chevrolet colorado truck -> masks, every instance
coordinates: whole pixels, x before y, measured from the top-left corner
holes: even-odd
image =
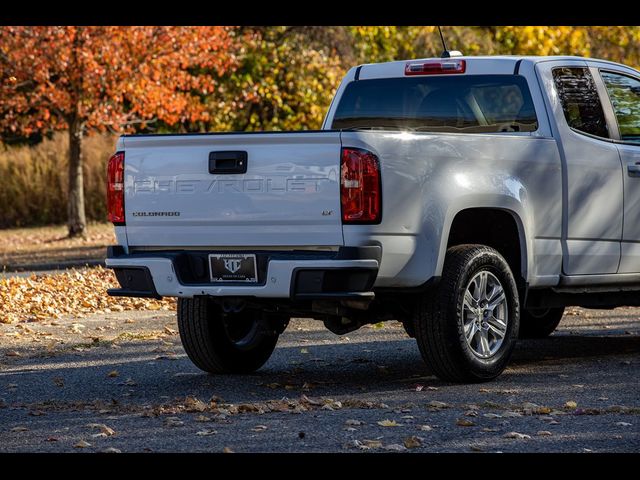
[[[338,89],[320,131],[122,136],[108,165],[108,210],[119,244],[108,248],[107,266],[113,269],[121,288],[108,290],[111,296],[178,297],[177,316],[181,340],[190,359],[201,369],[213,373],[243,373],[257,370],[268,360],[291,317],[313,317],[339,335],[368,324],[394,319],[402,322],[408,334],[416,339],[421,355],[437,376],[447,381],[476,382],[494,379],[504,370],[519,337],[546,337],[558,326],[565,306],[611,308],[622,305],[640,305],[640,71],[609,61],[560,56],[556,57],[452,57],[360,65],[349,70]]]

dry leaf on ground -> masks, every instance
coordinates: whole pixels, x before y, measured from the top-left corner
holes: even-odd
[[[409,449],[414,448],[418,448],[422,446],[422,439],[419,437],[415,436],[411,436],[406,438],[405,438],[403,442],[404,446]]]
[[[504,438],[513,439],[523,440],[526,439],[530,439],[531,437],[530,435],[524,434],[518,432],[512,431],[514,432],[509,432],[503,435]]]
[[[101,453],[116,453],[114,454],[122,453],[121,450],[120,450],[116,448],[110,447],[101,451]]]
[[[477,425],[472,421],[467,419],[461,418],[460,418],[456,420],[456,425],[458,426],[467,427],[471,427]]]
[[[386,420],[378,421],[377,424],[384,427],[394,427],[401,426],[395,420],[391,420],[385,419]]]
[[[385,450],[400,452],[398,451],[404,451],[407,449],[404,445],[396,444],[391,444],[381,447]]]

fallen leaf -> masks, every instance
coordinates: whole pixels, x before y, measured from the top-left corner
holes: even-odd
[[[304,348],[301,348],[300,351],[301,354],[307,354],[309,353],[308,349]]]
[[[404,446],[408,449],[414,448],[418,448],[422,446],[422,439],[419,437],[415,436],[411,436],[406,438],[405,438],[403,442]]]
[[[363,440],[353,440],[352,445],[362,450],[368,450],[373,449],[382,448],[382,442],[379,440],[370,440],[367,439]]]
[[[9,431],[14,432],[21,432],[30,430],[26,427],[22,426],[18,426],[13,428]]]
[[[552,436],[552,433],[549,431],[541,430],[536,433],[537,436]]]
[[[398,451],[404,451],[407,449],[404,445],[396,444],[391,444],[381,447],[385,450],[400,452]]]
[[[167,326],[164,327],[164,332],[170,335],[176,335],[178,332],[175,330]]]
[[[470,448],[471,451],[478,452],[483,452],[484,450],[481,446],[475,445],[471,445]]]
[[[618,422],[614,425],[625,427],[632,426],[632,424],[627,422]]]
[[[64,387],[64,379],[61,377],[54,377],[53,380],[54,384],[59,387]]]
[[[190,412],[201,412],[206,411],[208,407],[206,403],[199,399],[193,396],[187,396],[184,401],[185,411]]]
[[[182,421],[177,417],[167,417],[165,420],[165,425],[168,426],[172,427],[176,427],[184,425],[184,422]]]
[[[323,410],[338,410],[343,408],[343,404],[339,401],[335,401],[331,399],[326,399],[324,405],[320,408]]]
[[[198,436],[208,436],[217,434],[217,432],[216,430],[212,430],[207,429],[196,432],[197,437]]]
[[[6,352],[5,351],[5,356],[10,357],[19,357],[21,356],[20,352],[19,352],[15,350],[10,350]]]
[[[475,426],[476,425],[474,422],[467,419],[462,418],[458,418],[456,421],[456,425],[458,426],[467,427]]]
[[[116,432],[111,428],[104,424],[95,423],[91,423],[86,425],[88,426],[86,427],[93,429],[97,429],[105,436],[113,436]]]
[[[483,414],[483,417],[490,418],[495,418],[493,419],[502,418],[502,415],[494,413],[487,413]]]
[[[520,417],[524,416],[519,412],[511,411],[507,411],[502,414],[502,416],[505,418],[513,418]]]
[[[229,447],[224,447],[223,449],[223,453],[236,453]]]
[[[364,425],[365,422],[358,420],[349,419],[345,421],[345,424],[351,426],[357,426]]]
[[[378,421],[377,424],[384,427],[395,427],[400,426],[395,420],[391,420],[385,419],[386,420]]]
[[[419,425],[418,428],[419,430],[424,431],[431,431],[433,428],[431,426],[427,425]]]
[[[100,453],[115,454],[123,453],[120,450],[116,448],[110,447],[101,451]]]
[[[573,409],[577,408],[577,402],[573,401],[567,401],[564,406],[569,409]]]
[[[424,388],[424,386],[422,385],[418,385],[415,387],[415,391],[418,392],[422,391]]]
[[[201,415],[195,417],[195,421],[198,422],[208,422],[212,421],[211,417]]]
[[[90,443],[83,440],[81,440],[75,444],[74,447],[75,448],[87,448],[93,446]]]
[[[108,377],[113,378],[118,376],[119,374],[120,373],[116,370],[113,370],[107,374]]]
[[[530,439],[532,437],[529,435],[520,433],[514,431],[506,433],[505,433],[502,438],[515,439],[522,440],[526,439]]]
[[[258,425],[254,427],[251,430],[255,432],[262,432],[267,430],[268,428],[267,426],[263,425]]]

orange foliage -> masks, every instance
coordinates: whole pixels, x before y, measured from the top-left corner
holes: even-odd
[[[54,26],[26,27],[17,26],[0,28],[0,126],[22,135],[67,127],[78,121],[83,132],[88,128],[103,130],[109,126],[114,130],[130,130],[131,125],[155,119],[170,125],[208,119],[209,114],[202,103],[199,96],[210,95],[218,88],[215,79],[233,67],[236,61],[231,48],[234,41],[232,29],[227,27],[186,27],[120,26],[58,27]]]

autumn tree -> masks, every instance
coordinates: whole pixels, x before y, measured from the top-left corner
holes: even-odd
[[[134,126],[156,121],[169,125],[207,120],[210,114],[201,99],[216,93],[218,87],[216,79],[233,66],[233,30],[226,27],[120,27],[116,26],[78,27],[0,27],[0,103],[3,115],[0,119],[0,129],[24,136],[64,129],[68,130],[69,142],[68,169],[68,230],[70,236],[82,235],[86,227],[82,165],[82,143],[86,134],[95,130],[130,131]]]

